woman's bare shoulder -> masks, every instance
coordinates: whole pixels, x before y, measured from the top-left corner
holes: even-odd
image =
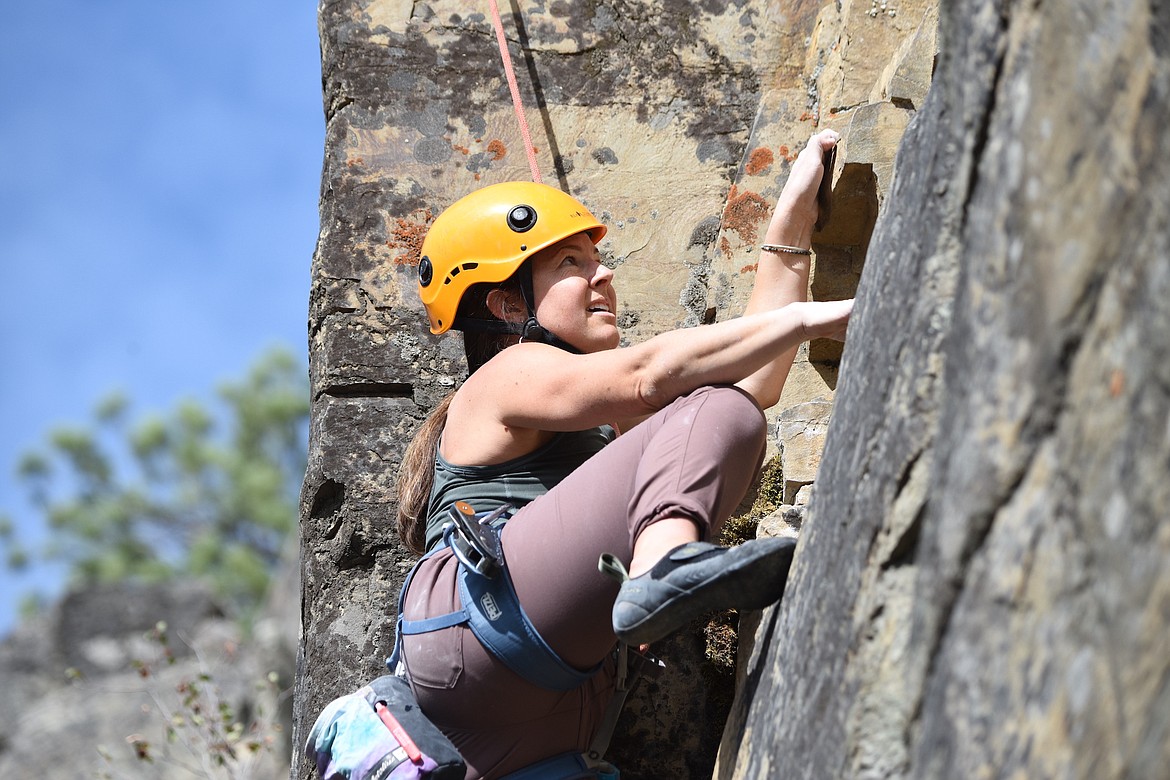
[[[498,355],[469,377],[455,393],[448,411],[447,421],[440,445],[440,453],[450,463],[461,465],[491,465],[520,457],[536,449],[554,434],[537,429],[506,424],[501,418],[506,407],[498,401],[510,391],[511,381],[503,370],[505,361],[496,362],[509,348]]]

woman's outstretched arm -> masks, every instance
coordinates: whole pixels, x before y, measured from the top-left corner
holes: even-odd
[[[818,214],[816,195],[822,176],[832,174],[823,168],[823,154],[838,142],[839,136],[835,131],[825,130],[813,136],[796,159],[765,234],[765,243],[808,249],[811,245],[811,237]],[[811,256],[760,250],[755,282],[745,313],[749,315],[783,307],[790,303],[806,301],[811,261]],[[797,349],[794,345],[736,384],[755,397],[762,408],[769,408],[778,402],[785,382],[789,374]],[[843,333],[826,335],[843,337]]]
[[[736,384],[762,370],[809,338],[829,336],[843,331],[852,309],[852,301],[800,302],[708,325],[666,332],[631,347],[575,356],[551,346],[531,342],[507,348],[468,379],[456,399],[487,413],[505,426],[548,431],[582,429],[614,420],[630,420],[650,414],[682,395],[706,384]]]

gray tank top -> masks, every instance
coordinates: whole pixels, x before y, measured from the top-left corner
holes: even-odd
[[[616,437],[614,429],[607,425],[582,431],[559,433],[545,445],[522,457],[491,466],[459,466],[448,463],[441,455],[436,455],[433,485],[429,501],[426,531],[426,551],[430,550],[441,538],[448,507],[455,501],[465,501],[478,512],[492,511],[508,503],[518,509],[544,494]]]

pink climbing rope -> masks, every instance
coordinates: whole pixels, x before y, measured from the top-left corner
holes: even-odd
[[[541,177],[535,151],[532,142],[522,103],[518,85],[514,71],[500,13],[496,0],[489,0],[493,23],[499,48],[504,65],[505,73],[518,123],[530,166],[533,182],[542,183]]]

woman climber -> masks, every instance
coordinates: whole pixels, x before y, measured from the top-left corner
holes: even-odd
[[[575,199],[542,184],[508,183],[484,187],[453,204],[436,219],[423,243],[418,283],[433,333],[463,330],[470,376],[424,423],[408,450],[399,479],[399,531],[405,544],[418,553],[431,552],[416,568],[403,596],[401,618],[418,629],[400,636],[401,660],[422,710],[456,745],[468,765],[467,777],[500,777],[553,755],[585,751],[613,693],[614,649],[618,640],[635,646],[653,642],[710,609],[761,609],[780,598],[793,552],[792,540],[763,538],[725,549],[710,542],[744,495],[762,463],[766,431],[763,410],[777,403],[800,342],[815,337],[843,338],[853,301],[807,302],[809,255],[824,153],[836,145],[838,134],[826,130],[814,136],[797,158],[769,223],[749,304],[742,318],[666,333],[620,350],[614,272],[603,264],[596,246],[607,230]],[[461,609],[459,560],[443,541],[450,508],[457,501],[483,512],[509,506],[515,509],[497,537],[505,567],[526,620],[556,657],[585,680],[567,690],[542,686],[514,670],[463,624],[434,628],[435,618]],[[629,573],[622,583],[598,573],[598,559],[606,555]]]

